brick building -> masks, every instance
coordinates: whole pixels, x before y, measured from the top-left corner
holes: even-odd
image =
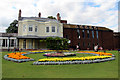
[[[78,25],[68,24],[64,24],[63,27],[64,27],[63,30],[63,34],[64,38],[66,38],[70,40],[71,40],[71,42],[70,47],[72,48],[76,48],[76,45],[79,45],[79,48],[83,50],[84,49],[88,49],[86,48],[93,49],[95,45],[97,45],[101,46],[105,49],[114,49],[113,35],[113,31],[107,28],[103,27],[92,26],[84,25]]]

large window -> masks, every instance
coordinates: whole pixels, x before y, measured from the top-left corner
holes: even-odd
[[[80,32],[78,28],[77,31],[77,36],[80,40]]]
[[[11,47],[14,47],[14,39],[11,39]]]
[[[96,32],[97,40],[98,38],[98,29]]]
[[[5,39],[3,39],[2,46],[3,47],[5,47]]]
[[[37,32],[37,26],[35,26],[35,32]]]
[[[32,31],[33,30],[32,26],[29,26],[29,31]]]
[[[55,28],[56,27],[52,26],[52,32],[55,32]]]
[[[82,37],[85,38],[85,34],[83,29],[82,32]]]
[[[46,32],[49,32],[49,27],[46,27]]]
[[[94,31],[92,29],[92,38],[94,38]]]
[[[26,25],[23,25],[23,31],[26,31]]]
[[[89,39],[89,30],[87,30],[87,36]]]

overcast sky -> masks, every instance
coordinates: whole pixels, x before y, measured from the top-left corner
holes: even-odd
[[[18,12],[20,8],[22,11],[22,17],[37,17],[39,12],[41,12],[41,16],[46,18],[48,16],[52,16],[56,17],[56,14],[59,12],[61,16],[61,19],[67,20],[69,22],[67,23],[75,24],[86,25],[101,26],[109,28],[115,31],[115,32],[118,31],[118,1],[120,0],[1,0],[0,5],[0,32],[5,32],[5,30],[9,25],[12,21],[18,18]]]

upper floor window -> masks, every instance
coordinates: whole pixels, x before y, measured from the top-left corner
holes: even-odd
[[[26,31],[26,25],[23,25],[23,31]]]
[[[80,40],[80,32],[78,28],[77,31],[77,36]]]
[[[46,32],[49,32],[49,27],[46,27]]]
[[[53,25],[52,30],[52,32],[55,32],[55,27]]]
[[[87,36],[89,39],[89,30],[87,30]]]
[[[32,26],[29,26],[29,31],[32,31],[33,30]]]
[[[94,38],[94,31],[92,29],[92,38]]]
[[[35,32],[37,32],[37,26],[35,26]]]
[[[85,38],[85,34],[83,29],[82,32],[82,37]]]
[[[98,38],[98,29],[96,32],[97,40]]]

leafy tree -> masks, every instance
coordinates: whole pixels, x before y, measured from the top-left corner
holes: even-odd
[[[69,40],[65,38],[61,38],[57,37],[55,38],[49,37],[46,39],[47,47],[48,48],[54,50],[61,50],[68,49],[69,42],[68,44],[68,42]]]
[[[49,19],[56,19],[56,18],[52,16],[48,16]]]
[[[6,33],[18,33],[18,25],[17,27],[18,22],[19,21],[15,20],[11,23],[10,22],[10,26],[6,29]]]

